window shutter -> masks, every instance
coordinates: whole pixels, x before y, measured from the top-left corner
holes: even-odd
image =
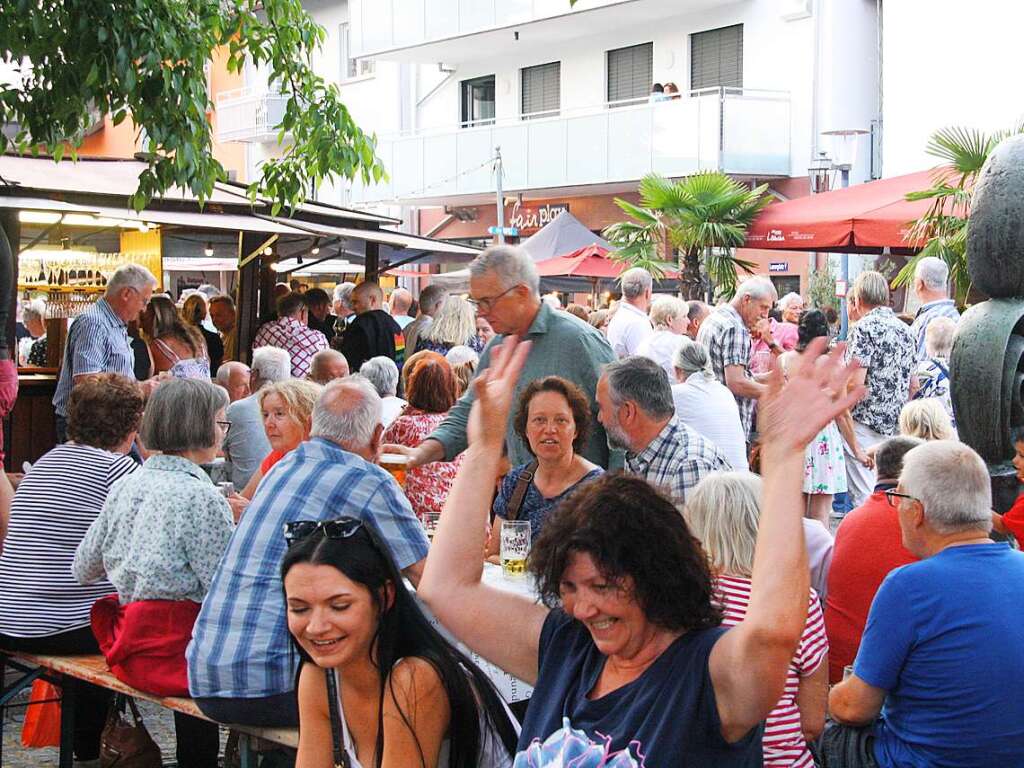
[[[609,102],[648,98],[653,84],[653,42],[607,51],[608,82],[607,97]]]
[[[713,87],[743,88],[743,25],[732,26],[691,34],[691,74],[690,89],[695,90]]]
[[[521,114],[525,116],[532,117],[553,116],[558,114],[560,107],[560,62],[551,63],[525,68],[521,70],[522,80]]]

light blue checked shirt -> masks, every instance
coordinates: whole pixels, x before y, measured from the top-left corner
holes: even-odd
[[[915,335],[917,343],[917,361],[924,361],[928,359],[926,348],[926,332],[929,322],[939,317],[946,317],[959,322],[960,314],[953,299],[943,299],[923,304],[918,310],[911,328],[911,333]]]
[[[327,520],[349,515],[371,522],[389,548],[399,570],[424,559],[429,548],[425,533],[398,485],[387,472],[323,438],[312,438],[281,459],[263,479],[254,498],[241,519],[216,572],[198,618],[186,653],[190,694],[194,697],[233,698],[255,698],[276,695],[292,691],[298,662],[287,628],[285,604],[279,571],[286,548],[281,526],[295,520]]]

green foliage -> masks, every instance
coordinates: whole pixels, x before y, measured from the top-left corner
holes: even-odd
[[[16,70],[17,84],[0,83],[0,123],[18,124],[20,130],[12,143],[0,133],[0,152],[10,148],[37,153],[51,148],[56,160],[64,154],[64,142],[76,148],[98,113],[111,115],[115,125],[129,116],[147,138],[143,148],[148,164],[131,203],[138,209],[173,185],[184,187],[201,199],[208,199],[217,180],[227,179],[223,166],[211,155],[212,136],[208,113],[213,110],[203,68],[218,47],[228,46],[227,70],[239,73],[248,61],[267,72],[270,87],[289,97],[280,130],[281,138],[289,137],[282,156],[262,164],[263,178],[249,186],[250,197],[265,196],[273,201],[274,212],[296,203],[329,176],[360,177],[367,182],[379,180],[385,173],[375,155],[373,138],[361,132],[340,100],[338,90],[311,71],[310,53],[322,44],[325,33],[304,11],[300,0],[9,0],[0,7],[0,57]]]
[[[838,308],[838,300],[835,295],[835,288],[836,276],[828,259],[826,257],[824,266],[814,270],[810,277],[808,290],[811,306],[824,310],[828,307]]]
[[[893,287],[912,284],[917,264],[920,259],[932,256],[940,258],[948,264],[957,303],[963,305],[972,286],[967,268],[966,243],[970,201],[974,185],[985,162],[996,146],[1007,137],[1024,132],[1024,122],[1008,130],[989,135],[977,130],[960,127],[945,128],[932,135],[927,146],[927,152],[943,162],[932,174],[932,187],[926,190],[910,193],[905,197],[909,200],[933,200],[927,212],[913,224],[908,240],[925,244],[922,248],[900,271],[892,282]]]
[[[707,288],[705,277],[713,283],[719,295],[730,297],[735,292],[738,268],[751,273],[755,267],[754,263],[735,257],[734,249],[744,244],[747,230],[757,215],[770,201],[765,184],[752,190],[719,172],[702,172],[673,182],[654,173],[644,177],[639,184],[641,206],[619,199],[615,202],[630,218],[605,229],[603,235],[617,248],[612,258],[649,269],[655,277],[663,276],[666,265],[660,256],[664,252],[679,251],[681,258],[680,270],[683,289],[688,298],[698,298]]]

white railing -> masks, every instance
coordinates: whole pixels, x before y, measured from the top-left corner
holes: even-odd
[[[790,107],[787,93],[715,88],[702,90],[674,100],[624,102],[563,110],[554,116],[506,119],[469,127],[448,127],[388,136],[379,140],[377,152],[390,176],[386,183],[353,187],[352,202],[414,201],[494,192],[493,149],[500,145],[503,162],[503,189],[514,191],[636,181],[652,171],[674,178],[709,169],[740,175],[788,176],[790,172]]]
[[[353,21],[353,52],[356,57],[372,56],[387,50],[409,47],[520,24],[548,19],[636,0],[580,0],[572,7],[567,0],[350,0],[351,17]]]
[[[217,125],[217,139],[221,142],[277,142],[279,127],[284,116],[287,97],[277,93],[246,88],[223,92],[218,95],[216,107]]]

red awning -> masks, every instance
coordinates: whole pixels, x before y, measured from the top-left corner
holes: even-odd
[[[608,258],[609,250],[597,244],[591,244],[565,255],[537,262],[536,269],[540,277],[575,277],[597,279],[614,279],[631,266],[625,262],[618,262]],[[670,272],[665,275],[672,278],[677,276],[675,272]]]
[[[869,182],[829,192],[774,204],[767,207],[749,229],[746,244],[750,248],[816,251],[834,251],[889,248],[898,249],[915,249],[920,246],[907,240],[912,223],[926,212],[931,204],[930,200],[911,202],[904,199],[907,193],[929,189],[932,185],[930,170]]]

